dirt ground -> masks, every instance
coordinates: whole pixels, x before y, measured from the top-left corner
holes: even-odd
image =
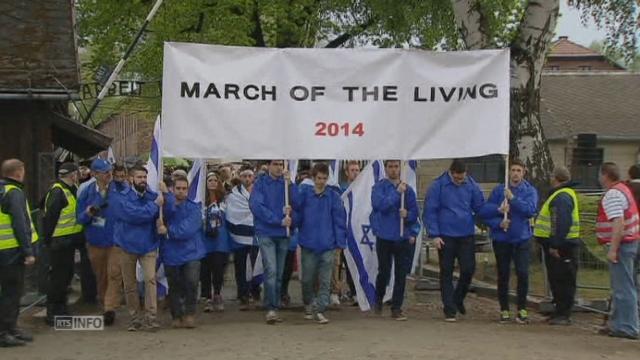
[[[531,325],[501,324],[497,322],[497,302],[470,294],[467,303],[468,314],[455,323],[444,323],[438,293],[428,292],[422,295],[408,294],[407,322],[392,321],[387,308],[382,317],[360,312],[358,308],[344,305],[327,313],[331,324],[321,325],[304,320],[301,305],[281,312],[285,322],[277,325],[266,325],[263,320],[264,313],[259,310],[239,311],[236,302],[232,299],[236,289],[228,288],[226,292],[227,307],[224,313],[198,314],[199,327],[193,330],[169,328],[170,319],[167,311],[163,311],[160,318],[163,328],[155,333],[126,331],[128,317],[122,309],[118,314],[116,325],[103,331],[55,331],[44,326],[42,319],[27,314],[21,318],[23,325],[32,330],[36,338],[35,342],[23,348],[0,349],[0,359],[42,360],[70,359],[278,359],[428,359],[570,359],[640,359],[640,342],[609,338],[595,334],[595,326],[602,321],[593,315],[577,314],[575,325],[568,327],[552,327],[545,324],[541,316],[534,314]],[[95,309],[84,305],[77,305],[71,309],[83,314],[95,313]],[[299,287],[296,281],[292,281],[292,295],[299,294]],[[299,303],[299,295],[294,303]]]

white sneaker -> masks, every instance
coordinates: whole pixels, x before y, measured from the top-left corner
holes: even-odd
[[[269,310],[266,315],[266,323],[271,325],[276,323],[278,318],[278,317],[277,313],[273,310]]]
[[[331,306],[332,305],[339,306],[340,304],[340,300],[338,295],[336,294],[331,294],[330,299]]]
[[[304,319],[307,320],[313,320],[314,318],[313,314],[312,305],[306,305],[305,308],[305,312]]]
[[[315,318],[316,321],[320,324],[328,324],[329,322],[329,320],[322,314],[324,313],[316,313]]]

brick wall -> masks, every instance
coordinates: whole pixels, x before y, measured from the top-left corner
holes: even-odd
[[[143,156],[148,154],[152,140],[154,121],[152,118],[146,118],[140,115],[126,114],[114,114],[97,126],[98,130],[113,138],[112,145],[111,145],[117,160],[121,161],[125,158],[131,156]]]
[[[61,89],[60,85],[56,82],[56,78],[67,88],[71,90],[78,90],[79,76],[73,16],[73,0],[1,0],[0,5],[0,38],[0,89]]]

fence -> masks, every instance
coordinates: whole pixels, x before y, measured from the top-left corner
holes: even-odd
[[[598,244],[595,235],[595,226],[598,200],[601,193],[593,192],[586,194],[580,194],[579,198],[581,213],[581,244],[579,256],[579,267],[577,279],[578,286],[576,298],[586,301],[608,299],[610,287],[608,265],[604,248]],[[498,281],[490,237],[486,230],[479,228],[476,234],[476,268],[475,279],[494,284]],[[531,259],[529,279],[530,295],[542,297],[550,297],[550,293],[546,278],[541,247],[535,241],[531,241]],[[424,234],[422,254],[422,265],[438,266],[438,258],[436,250]],[[516,277],[511,276],[511,289],[515,289]]]

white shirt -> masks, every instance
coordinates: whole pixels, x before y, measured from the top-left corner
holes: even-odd
[[[629,203],[624,193],[616,189],[609,189],[605,194],[602,201],[603,207],[608,220],[612,220],[616,218],[622,218],[624,215],[624,211],[628,209]]]

